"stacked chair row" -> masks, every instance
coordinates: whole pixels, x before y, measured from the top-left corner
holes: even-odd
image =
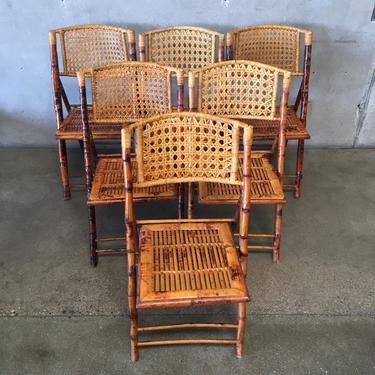
[[[300,197],[304,140],[310,137],[306,130],[306,121],[311,50],[311,32],[287,26],[254,26],[228,33],[224,44],[224,35],[206,29],[190,27],[176,27],[143,33],[139,38],[139,61],[137,61],[134,32],[108,26],[85,25],[50,31],[50,39],[53,83],[60,167],[65,199],[71,198],[66,148],[66,140],[78,140],[83,152],[88,203],[90,254],[91,264],[97,266],[99,254],[126,253],[128,262],[128,304],[131,323],[131,354],[134,361],[138,359],[138,348],[145,346],[193,343],[235,344],[237,357],[242,357],[247,302],[249,298],[246,283],[248,251],[270,250],[275,263],[280,257],[282,210],[285,201],[284,188],[292,187]],[[193,323],[138,327],[138,309],[214,304],[233,303],[238,305],[237,323]],[[123,234],[118,237],[98,238],[96,224],[96,206],[120,203],[125,205],[126,244],[119,248],[108,248],[107,244],[125,239]],[[235,339],[204,339],[140,341],[138,335],[152,331],[194,327],[227,328],[237,330]],[[139,220],[135,218],[133,202],[154,200],[178,200],[178,219],[152,220]],[[270,204],[275,206],[273,233],[248,233],[250,203],[255,204]],[[198,204],[230,204],[236,207],[234,219],[194,219],[194,198],[197,192]],[[288,140],[298,140],[297,170],[293,185],[284,184],[284,168],[285,150]],[[78,77],[81,104],[71,104],[62,82],[62,76]],[[99,141],[117,141],[121,139],[122,155],[98,153]],[[288,104],[291,81],[296,74],[303,77],[294,105]],[[300,73],[300,40],[303,33],[305,42],[304,67]],[[249,239],[270,239],[271,245],[248,244]],[[185,91],[188,95],[186,112]],[[62,52],[59,57],[57,44]],[[58,69],[62,60],[63,70]]]
[[[284,188],[293,189],[298,199],[301,194],[304,148],[305,140],[309,139],[309,134],[306,128],[311,58],[312,32],[295,27],[279,25],[257,25],[234,30],[226,35],[206,29],[194,27],[172,27],[140,33],[138,46],[139,52],[138,57],[136,51],[135,34],[132,30],[103,25],[81,25],[53,30],[49,33],[51,52],[52,76],[57,122],[57,134],[60,163],[60,170],[65,200],[71,198],[71,186],[69,177],[66,146],[66,141],[78,140],[82,146],[82,131],[81,116],[79,107],[71,103],[64,89],[62,77],[73,76],[80,70],[128,61],[133,61],[152,62],[184,70],[185,77],[191,70],[226,60],[250,60],[274,66],[289,71],[293,78],[301,77],[301,82],[293,104],[288,105],[287,120],[285,131],[286,140],[298,140],[296,174],[286,175]],[[257,121],[254,125],[254,140],[273,140],[277,133],[277,123],[270,121]],[[119,124],[102,124],[98,123],[92,126],[92,132],[95,140],[110,140],[119,138]],[[305,51],[301,60],[301,50]],[[90,110],[89,119],[93,116]],[[62,71],[58,68],[62,63]]]

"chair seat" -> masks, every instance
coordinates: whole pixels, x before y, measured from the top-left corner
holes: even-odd
[[[123,167],[121,158],[103,158],[98,161],[92,185],[91,193],[89,197],[88,204],[96,205],[121,202],[125,200],[125,193]],[[169,185],[164,185],[145,188],[135,188],[133,192],[133,200],[149,200],[172,199],[177,197],[177,187],[173,184],[167,184]],[[134,165],[136,163],[135,158],[131,160]],[[132,168],[134,173],[136,169]],[[136,176],[133,180],[136,181]]]
[[[251,172],[251,202],[255,204],[285,203],[285,198],[282,186],[278,178],[276,173],[273,169],[271,162],[265,153],[261,151],[256,151],[251,154],[252,159]],[[199,184],[198,193],[199,203],[206,204],[235,204],[237,203],[241,193],[241,186],[227,184],[207,182],[200,182]],[[242,177],[242,158],[240,157],[239,173]]]
[[[60,127],[55,134],[58,139],[75,140],[83,139],[81,110],[80,107],[72,107],[68,115],[64,120]],[[120,139],[121,130],[124,124],[101,123],[97,123],[93,122],[93,112],[91,107],[88,111],[89,126],[94,138],[98,140]]]
[[[139,237],[140,253],[138,260],[138,287],[137,308],[188,306],[199,304],[234,303],[249,301],[249,297],[237,252],[228,223],[200,221],[186,222],[174,221],[169,223],[163,222],[140,225]]]
[[[269,120],[241,120],[253,126],[253,132],[254,139],[263,140],[269,140],[274,138],[278,134],[279,121]],[[287,114],[287,122],[285,130],[286,139],[291,140],[305,139],[309,139],[310,136],[302,122],[297,115],[293,108],[288,107]]]

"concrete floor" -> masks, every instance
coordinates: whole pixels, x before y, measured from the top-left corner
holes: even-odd
[[[139,362],[134,365],[130,362],[128,324],[126,316],[126,278],[124,257],[102,257],[96,270],[88,265],[87,224],[84,192],[74,193],[71,201],[63,202],[57,168],[56,151],[51,149],[0,149],[0,242],[0,374],[78,374],[161,373],[166,374],[185,373],[226,374],[233,372],[252,374],[375,374],[375,150],[306,150],[303,198],[297,201],[289,193],[284,215],[281,264],[273,265],[269,254],[254,254],[250,256],[248,286],[253,298],[249,305],[246,341],[246,356],[241,360],[236,360],[232,347],[198,346],[141,349]],[[230,320],[234,318],[233,306],[218,306],[210,308],[193,308],[142,313],[141,319],[147,323],[166,320],[201,319]],[[117,234],[122,232],[122,210],[120,205],[98,209],[99,229],[107,234]],[[252,225],[256,230],[268,229],[272,211],[266,207],[255,207]],[[156,217],[162,211],[174,216],[176,207],[170,202],[167,207],[153,203],[149,216]],[[213,208],[198,208],[197,215],[217,215],[230,214],[232,209]],[[80,170],[79,152],[72,151],[73,173]],[[141,205],[138,210],[142,216],[150,206]]]

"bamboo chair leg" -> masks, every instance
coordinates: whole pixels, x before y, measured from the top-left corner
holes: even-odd
[[[282,213],[283,205],[281,204],[276,204],[275,209],[275,213],[274,232],[273,253],[273,262],[275,263],[279,263],[280,257],[281,232],[282,226]]]
[[[296,169],[295,192],[295,198],[298,198],[297,199],[301,197],[301,191],[303,174],[303,170],[304,150],[304,140],[299,140],[298,142],[297,155]]]
[[[238,305],[238,326],[237,333],[236,354],[237,358],[242,358],[243,354],[244,343],[244,339],[246,320],[246,305],[245,303],[241,303],[239,304]]]
[[[60,172],[63,188],[63,192],[64,200],[68,200],[71,199],[71,194],[69,181],[69,177],[67,161],[66,140],[58,140],[58,152],[59,158]]]
[[[132,362],[136,362],[139,358],[138,343],[138,315],[136,307],[136,293],[135,266],[130,271],[128,277],[128,307],[130,319],[130,328],[131,350],[131,358]]]
[[[97,244],[96,240],[97,240],[96,226],[95,207],[96,206],[89,206],[88,209],[89,231],[90,256],[90,261],[91,265],[95,267],[98,263]]]

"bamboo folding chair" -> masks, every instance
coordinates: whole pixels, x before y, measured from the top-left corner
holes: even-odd
[[[136,60],[135,37],[134,32],[130,30],[106,25],[79,25],[49,31],[49,38],[51,58],[51,70],[52,84],[57,126],[56,138],[57,138],[61,178],[63,187],[64,199],[71,199],[71,186],[80,186],[70,184],[66,146],[66,141],[78,140],[82,149],[82,125],[80,107],[70,103],[60,77],[75,77],[78,71],[90,68],[132,60]],[[100,140],[106,140],[119,139],[121,127],[118,123],[105,126],[99,123],[92,124],[91,128],[94,138]],[[88,108],[88,121],[92,121],[92,109]],[[59,59],[62,64],[62,70],[59,69]],[[63,103],[66,113],[64,116]],[[59,55],[57,44],[59,45]]]
[[[182,69],[187,76],[189,70],[199,68],[208,64],[224,60],[224,34],[219,33],[208,29],[189,26],[177,26],[153,30],[146,32],[139,34],[139,51],[140,61],[149,61]]]
[[[125,214],[128,267],[128,305],[130,320],[131,360],[138,360],[138,347],[178,344],[231,344],[236,346],[237,357],[242,357],[246,315],[246,303],[249,299],[246,283],[248,246],[248,228],[250,201],[250,184],[252,127],[232,119],[197,113],[184,112],[157,116],[136,123],[122,130],[122,148],[126,195]],[[233,238],[231,219],[136,220],[133,205],[136,189],[145,189],[163,184],[200,182],[223,183],[229,186],[238,187],[241,192],[239,225],[240,239],[238,253]],[[138,310],[145,309],[219,304],[238,303],[238,323],[193,323],[138,327]],[[232,328],[236,330],[236,339],[186,339],[147,341],[138,341],[138,334],[152,331],[191,328]],[[136,164],[132,164],[132,132],[136,133]],[[242,166],[238,162],[241,132],[243,136]]]
[[[108,238],[97,238],[95,207],[101,205],[105,205],[124,202],[125,196],[123,168],[120,154],[105,155],[107,154],[98,155],[96,152],[91,129],[92,125],[103,124],[104,128],[113,124],[127,125],[137,120],[158,114],[172,112],[172,76],[177,76],[178,88],[177,100],[178,104],[177,110],[182,110],[184,84],[182,71],[152,63],[129,62],[91,69],[77,73],[80,88],[84,155],[86,181],[89,227],[90,257],[92,265],[96,266],[98,261],[98,254],[123,253],[125,248],[109,249],[99,249],[98,244],[111,241],[124,240],[124,236]],[[159,186],[141,188],[134,191],[134,200],[138,201],[168,199],[176,199],[177,189],[175,185],[164,184]],[[86,79],[91,79],[92,101],[92,117],[90,120],[86,91]],[[137,163],[134,156],[132,162]],[[137,178],[135,174],[135,182]]]
[[[273,152],[277,150],[277,167],[274,171],[271,160],[272,153],[267,150],[255,151],[253,146],[252,159],[252,188],[251,200],[252,204],[275,204],[274,230],[273,234],[265,233],[250,233],[249,238],[272,238],[272,245],[250,245],[249,250],[254,251],[272,251],[273,261],[278,263],[280,256],[280,249],[282,214],[282,210],[285,200],[282,181],[284,168],[285,142],[285,126],[287,122],[287,107],[291,76],[290,72],[267,65],[246,60],[237,61],[228,61],[211,65],[189,73],[189,111],[194,111],[196,106],[195,102],[196,80],[198,81],[198,112],[235,118],[248,123],[256,128],[257,124],[262,121],[271,121],[277,124],[277,135],[272,147]],[[241,188],[237,186],[207,182],[200,182],[198,188],[198,201],[202,204],[236,204],[241,194]],[[282,79],[282,97],[280,110],[276,108],[278,93],[279,79]],[[192,217],[193,197],[191,186],[189,192],[189,217]]]
[[[307,30],[294,27],[278,25],[255,25],[234,30],[226,34],[227,60],[250,60],[278,67],[290,71],[293,77],[301,75],[302,79],[295,103],[287,108],[287,120],[285,130],[287,140],[294,140],[298,141],[296,168],[296,174],[283,176],[289,181],[295,181],[284,184],[284,188],[294,190],[296,199],[301,196],[301,191],[305,140],[310,138],[306,125],[308,105],[309,84],[311,60],[312,40],[312,32]],[[254,124],[254,139],[272,139],[277,134],[278,128],[277,123],[270,121],[261,121]],[[304,39],[304,54],[302,68],[300,58],[301,40]]]

